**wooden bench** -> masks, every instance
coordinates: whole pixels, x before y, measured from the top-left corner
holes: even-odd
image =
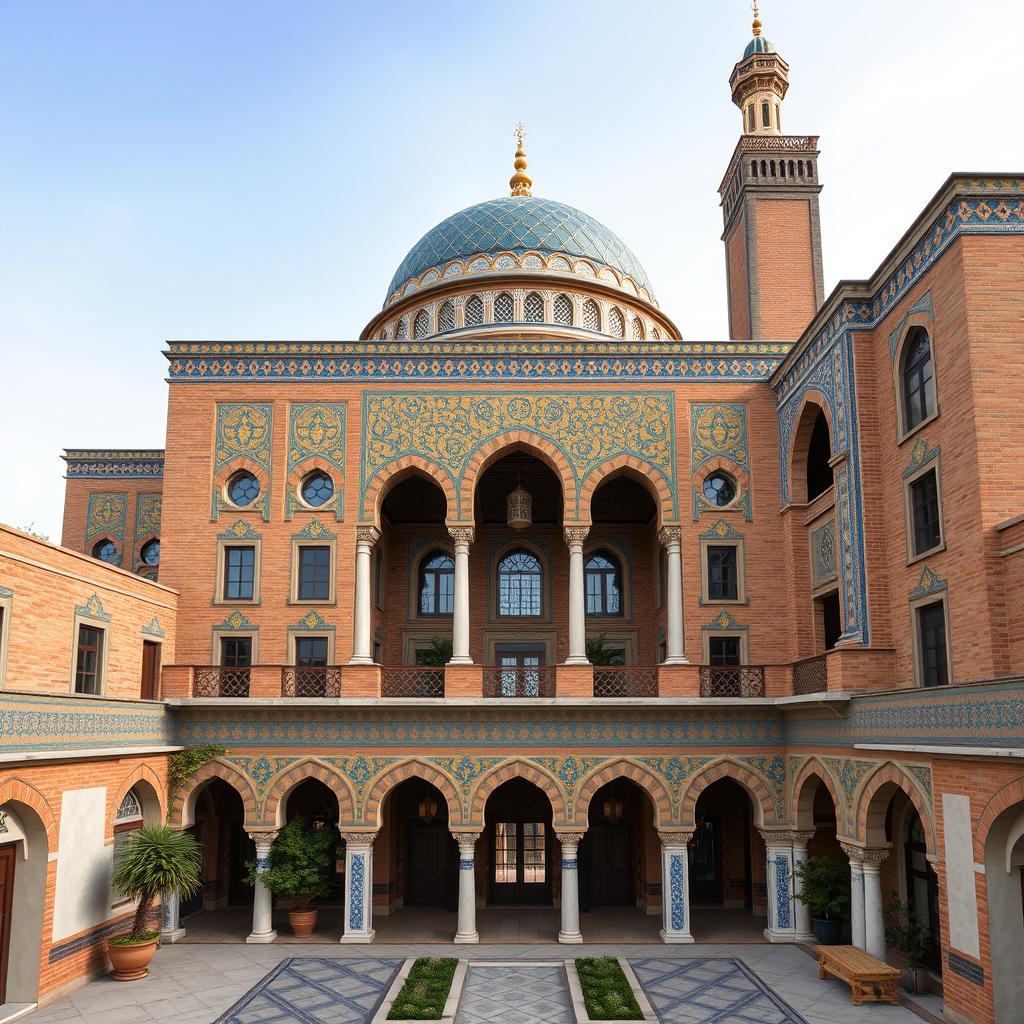
[[[831,976],[851,985],[851,1000],[854,1005],[860,1005],[867,1000],[900,1005],[899,985],[901,978],[901,972],[856,946],[819,946],[819,978],[824,979]]]

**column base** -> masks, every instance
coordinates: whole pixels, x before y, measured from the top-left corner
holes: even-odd
[[[586,655],[569,655],[563,664],[568,665],[584,665],[588,666],[591,664]]]
[[[692,935],[685,933],[675,933],[660,929],[659,934],[660,941],[667,944],[693,944],[694,942]]]
[[[247,936],[245,940],[246,944],[266,944],[273,943],[277,937],[276,929],[269,932],[259,933],[252,933]]]
[[[793,943],[797,941],[796,933],[793,931],[777,931],[770,928],[765,928],[763,934],[767,941],[773,943]]]
[[[345,934],[340,938],[339,942],[345,944],[370,944],[373,940],[376,933],[373,929],[368,932]]]
[[[180,927],[170,931],[162,931],[160,937],[162,942],[172,944],[180,941],[186,936],[186,928]]]
[[[466,655],[467,656],[453,656],[447,664],[452,665],[473,665],[474,661],[470,656]]]
[[[676,657],[667,657],[662,664],[667,665],[675,665],[690,664],[689,660],[684,656],[680,656]]]
[[[794,941],[800,943],[806,943],[818,944],[818,937],[812,933],[814,932],[804,933],[797,932],[794,938]]]
[[[566,932],[560,930],[558,936],[559,943],[566,944],[579,944],[584,941],[581,932]]]
[[[474,931],[473,932],[461,933],[462,932],[456,933],[453,941],[457,944],[478,944],[480,940],[478,932]]]
[[[375,664],[371,656],[353,656],[347,664],[352,665],[371,665]]]

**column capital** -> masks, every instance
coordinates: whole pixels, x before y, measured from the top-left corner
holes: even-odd
[[[658,533],[659,542],[666,547],[670,547],[674,545],[681,545],[682,537],[682,528],[678,525],[668,525],[661,527]]]
[[[805,848],[815,835],[815,830],[799,830],[793,832],[793,846],[800,848]]]
[[[381,534],[377,527],[370,525],[356,526],[356,540],[358,544],[365,544],[371,547],[375,545],[380,538]]]
[[[263,846],[268,847],[273,844],[278,834],[278,830],[247,830],[247,834],[257,847]]]
[[[765,843],[766,847],[775,848],[791,846],[799,842],[797,837],[805,834],[792,830],[773,830],[758,828],[757,830]]]
[[[566,542],[569,547],[582,547],[588,537],[590,530],[590,526],[573,526],[571,527],[565,527],[564,532]]]
[[[687,845],[694,835],[694,830],[675,830],[673,831],[659,831],[658,833],[662,848],[673,847],[679,847]]]
[[[352,848],[365,847],[371,847],[377,837],[379,830],[362,830],[340,829],[341,838],[345,840],[347,846]]]
[[[473,831],[451,831],[452,838],[460,847],[467,846],[475,846],[475,844],[480,837],[482,833]]]
[[[876,867],[889,857],[889,847],[869,848],[841,842],[840,847],[852,862],[867,866]]]
[[[456,546],[469,546],[475,541],[475,530],[473,526],[448,526],[448,532],[453,541]]]
[[[559,842],[564,845],[578,845],[582,840],[586,832],[584,831],[556,831],[555,834]]]

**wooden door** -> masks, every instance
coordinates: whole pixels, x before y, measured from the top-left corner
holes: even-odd
[[[550,905],[551,892],[548,850],[548,829],[544,821],[501,821],[495,823],[493,832],[492,891],[492,902],[496,904],[517,905]]]
[[[586,864],[588,901],[590,906],[630,906],[634,904],[633,874],[630,854],[631,848],[630,828],[628,824],[592,825],[584,837],[585,848],[581,846],[581,862]]]
[[[6,992],[10,946],[12,907],[17,844],[6,844],[0,847],[0,1006],[6,1002]]]
[[[142,699],[155,699],[157,695],[160,659],[160,644],[149,641],[143,641],[143,648],[141,694]]]
[[[451,907],[454,879],[453,875],[457,867],[457,850],[446,823],[430,824],[408,822],[407,827],[404,904],[410,906]]]

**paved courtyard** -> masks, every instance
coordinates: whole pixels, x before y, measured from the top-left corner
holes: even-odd
[[[663,1024],[917,1024],[923,1017],[907,1006],[851,1006],[848,987],[834,981],[819,981],[815,961],[797,946],[745,945],[703,945],[653,948],[649,945],[591,945],[572,947],[552,945],[378,945],[363,947],[307,945],[180,944],[161,948],[145,981],[123,984],[102,977],[24,1019],[33,1024],[254,1024],[368,1024],[406,958],[424,955],[464,957],[473,961],[527,962],[551,961],[550,967],[500,967],[479,963],[469,971],[457,1024],[571,1024],[573,1018],[560,968],[562,960],[577,956],[626,956]],[[941,1000],[917,996],[926,1020],[941,1021]]]

